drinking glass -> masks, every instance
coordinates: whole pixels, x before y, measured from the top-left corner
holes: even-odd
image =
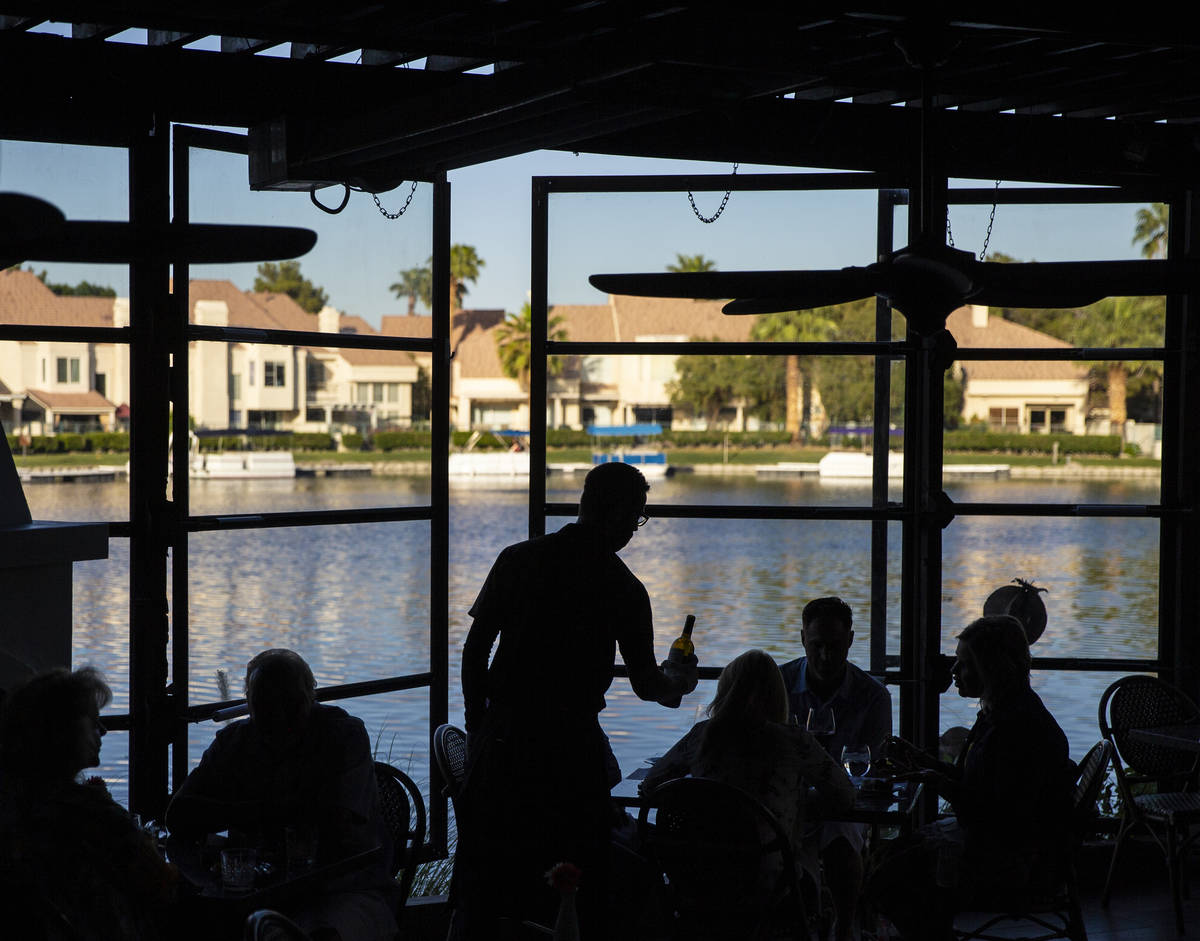
[[[836,721],[832,708],[825,707],[823,708],[810,708],[807,715],[806,729],[820,740],[824,741],[836,733]]]
[[[870,747],[866,745],[845,745],[842,750],[841,759],[847,774],[856,779],[865,776],[870,769],[871,759]]]
[[[222,882],[226,889],[245,893],[253,888],[257,862],[257,851],[252,848],[229,848],[221,851],[220,858]]]

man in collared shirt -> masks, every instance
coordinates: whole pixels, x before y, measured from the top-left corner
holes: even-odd
[[[891,698],[885,686],[846,659],[854,637],[851,608],[838,597],[813,599],[803,610],[801,639],[806,655],[782,666],[792,714],[801,725],[806,725],[811,710],[815,721],[828,727],[828,715],[832,712],[834,731],[820,738],[831,755],[839,761],[844,745],[868,745],[874,756],[892,731]],[[862,852],[865,840],[865,825],[851,823],[829,822],[814,824],[806,840],[809,849],[820,853],[825,881],[835,902],[838,941],[853,937],[856,904],[863,878]]]

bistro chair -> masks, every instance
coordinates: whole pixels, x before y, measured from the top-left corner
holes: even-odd
[[[434,757],[444,782],[443,793],[456,804],[466,778],[467,756],[466,737],[463,731],[454,725],[442,724],[434,731],[433,746]]]
[[[790,838],[770,811],[749,793],[730,785],[706,778],[680,778],[665,782],[646,797],[638,824],[649,857],[663,881],[668,919],[674,939],[740,939],[788,937],[808,941],[807,917],[800,891]],[[657,810],[653,827],[649,823],[649,810]]]
[[[1049,854],[1040,868],[1050,877],[1040,879],[1041,886],[998,887],[974,898],[959,914],[964,914],[985,913],[986,919],[969,927],[961,927],[956,923],[953,934],[957,941],[993,941],[1022,938],[1038,941],[1065,939],[1072,941],[1087,941],[1076,875],[1076,857],[1083,841],[1093,829],[1098,815],[1096,804],[1112,757],[1111,742],[1103,740],[1093,745],[1080,764],[1077,780],[1073,792],[1073,807],[1070,843],[1061,855]],[[996,931],[1004,923],[1015,923],[1031,927],[1033,934],[1015,934],[1010,926]]]
[[[1119,855],[1127,839],[1137,831],[1145,831],[1162,851],[1167,867],[1178,932],[1184,934],[1182,899],[1187,893],[1185,863],[1189,849],[1199,832],[1191,832],[1200,821],[1200,794],[1194,788],[1199,755],[1181,750],[1136,740],[1131,735],[1132,730],[1200,722],[1200,710],[1182,692],[1154,677],[1134,674],[1117,680],[1102,695],[1099,706],[1100,733],[1115,746],[1113,765],[1122,806],[1119,830],[1101,901],[1107,906]]]
[[[374,765],[383,819],[389,831],[393,847],[393,856],[388,870],[399,876],[399,901],[396,914],[398,925],[402,920],[405,906],[410,895],[426,832],[426,809],[421,792],[409,776],[387,763],[376,761]]]
[[[289,918],[281,913],[270,909],[261,909],[249,915],[245,923],[243,937],[245,941],[310,941],[310,936]]]

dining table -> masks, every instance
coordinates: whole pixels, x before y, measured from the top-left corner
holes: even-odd
[[[230,930],[241,925],[250,913],[265,908],[287,911],[291,907],[347,875],[375,865],[383,856],[384,848],[378,845],[358,853],[304,867],[289,867],[283,853],[264,849],[259,852],[253,885],[248,888],[233,888],[223,881],[220,860],[221,850],[235,846],[224,837],[212,836],[200,841],[172,836],[165,841],[164,848],[168,860],[177,867],[184,890],[182,900],[197,922]]]

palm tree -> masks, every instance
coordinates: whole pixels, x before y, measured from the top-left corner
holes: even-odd
[[[1158,257],[1165,258],[1167,253],[1167,241],[1169,210],[1165,203],[1152,203],[1149,208],[1141,208],[1137,210],[1135,232],[1131,242],[1135,244],[1141,243],[1141,250],[1144,257],[1152,259]]]
[[[451,319],[462,309],[463,299],[468,292],[466,282],[474,283],[477,279],[480,271],[485,265],[484,260],[479,257],[474,246],[459,244],[453,244],[450,250],[450,309]],[[432,257],[426,263],[432,266]]]
[[[505,320],[496,327],[496,345],[502,368],[507,377],[517,379],[522,389],[528,389],[531,358],[532,311],[530,302],[522,304],[520,312],[506,314]],[[547,339],[553,341],[566,340],[566,331],[562,328],[563,317],[552,315],[548,318]],[[562,372],[562,360],[558,357],[552,356],[547,359],[547,374],[557,376]]]
[[[1164,301],[1163,297],[1109,297],[1079,311],[1077,325],[1072,337],[1074,345],[1089,347],[1154,347],[1162,344],[1165,318]],[[1097,364],[1107,373],[1107,390],[1112,434],[1122,434],[1127,417],[1126,400],[1127,379],[1131,368],[1141,368],[1144,364],[1121,361],[1108,361]]]
[[[830,339],[836,328],[836,322],[827,315],[827,307],[810,310],[782,312],[761,317],[752,328],[751,337],[756,340],[778,342],[818,342]],[[785,429],[791,433],[794,441],[799,441],[808,423],[811,411],[812,369],[808,358],[793,354],[787,356],[785,374],[786,402]]]
[[[707,272],[716,269],[716,261],[705,258],[704,254],[690,255],[676,253],[676,263],[666,265],[666,270],[673,273]]]
[[[397,298],[408,297],[408,316],[414,316],[415,306],[418,300],[427,307],[431,306],[432,292],[432,273],[429,267],[416,267],[399,272],[400,280],[390,285],[389,289],[393,291]]]

